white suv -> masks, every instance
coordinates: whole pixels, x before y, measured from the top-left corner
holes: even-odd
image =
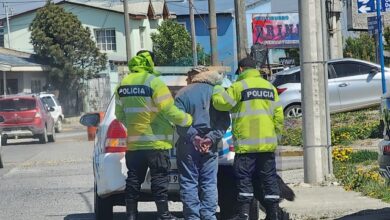
[[[39,96],[43,103],[44,104],[49,106],[47,107],[51,107],[55,110],[51,111],[50,112],[50,113],[53,118],[55,122],[55,130],[58,134],[59,133],[62,131],[62,123],[64,119],[62,108],[59,102],[56,98],[54,94],[44,93],[40,93]]]
[[[125,153],[127,149],[126,142],[127,135],[126,129],[115,117],[115,99],[112,98],[103,118],[100,122],[99,114],[95,113],[86,114],[81,117],[80,123],[86,126],[98,126],[95,140],[93,157],[95,205],[94,207],[96,219],[108,220],[113,218],[113,206],[118,205],[125,205],[124,193],[127,174],[127,169],[125,161]],[[218,192],[221,219],[230,219],[235,213],[235,200],[236,190],[232,166],[234,158],[234,148],[232,144],[232,133],[228,130],[219,145]],[[179,183],[178,172],[176,164],[176,153],[174,147],[170,153],[171,166],[170,177],[170,184],[168,190],[169,199],[173,201],[179,201]],[[162,75],[161,78],[170,89],[173,95],[181,88],[187,85],[185,75]],[[145,180],[141,187],[142,194],[139,201],[153,201],[151,194],[151,178],[148,170]],[[258,219],[259,211],[258,201],[254,200],[251,208],[250,219]],[[173,142],[177,139],[177,135],[174,135]],[[226,80],[228,86],[231,81]]]

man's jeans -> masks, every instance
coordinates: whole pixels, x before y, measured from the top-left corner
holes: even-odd
[[[217,152],[211,152],[204,154],[202,154],[195,150],[191,143],[186,146],[179,146],[177,152],[177,163],[180,180],[180,194],[183,205],[183,213],[186,220],[195,220],[199,219],[206,220],[216,220],[216,212],[218,200],[217,183],[218,161]]]

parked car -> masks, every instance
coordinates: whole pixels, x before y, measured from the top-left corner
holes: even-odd
[[[390,179],[390,97],[389,95],[385,95],[382,99],[381,106],[381,123],[383,123],[383,133],[384,139],[378,144],[379,150],[378,162],[379,164],[379,171],[382,176],[387,179]]]
[[[62,108],[59,102],[55,96],[54,94],[46,93],[40,93],[39,97],[40,97],[44,104],[48,106],[49,107],[51,107],[55,110],[51,111],[50,112],[50,113],[53,118],[55,122],[55,130],[58,134],[59,133],[62,131],[62,123],[64,119]]]
[[[2,141],[1,136],[1,131],[0,133],[0,168],[3,168],[4,167],[1,154],[2,148],[2,144],[1,143],[2,143],[1,139]],[[0,123],[4,122],[4,118],[0,116]]]
[[[328,77],[329,105],[331,113],[342,112],[364,108],[380,104],[381,96],[382,92],[381,87],[381,79],[380,66],[370,62],[349,58],[333,60],[328,62]],[[276,73],[272,83],[277,88],[286,117],[300,117],[302,114],[300,67],[296,67]],[[390,79],[390,69],[385,67],[385,73],[386,79]],[[387,81],[387,87],[390,88],[390,81]]]
[[[80,123],[86,126],[98,126],[97,132],[95,137],[93,157],[94,183],[94,205],[95,214],[97,219],[112,219],[114,205],[125,205],[124,201],[125,180],[127,176],[127,168],[125,162],[125,153],[127,149],[126,141],[127,137],[126,129],[115,117],[115,99],[112,98],[106,111],[104,118],[100,121],[100,116],[96,113],[91,113],[81,116]],[[232,136],[231,131],[228,131],[219,144],[218,197],[222,219],[229,219],[235,212],[235,196],[236,190],[232,166],[234,157],[234,148],[232,144]],[[170,152],[171,167],[170,176],[170,182],[168,191],[170,200],[175,201],[179,201],[179,181],[176,163],[176,152],[174,147]],[[160,77],[168,86],[173,94],[186,85],[186,76],[175,76],[164,75]],[[145,180],[141,187],[142,194],[140,198],[143,201],[154,201],[151,195],[151,178],[148,170]],[[251,208],[250,219],[258,219],[259,209],[258,201],[254,200]],[[173,142],[178,139],[176,133],[173,138]],[[227,79],[226,83],[231,83]]]
[[[9,95],[0,97],[0,116],[4,117],[4,122],[0,124],[0,130],[2,134],[2,145],[6,145],[9,138],[39,138],[40,143],[53,142],[55,141],[55,123],[49,111],[54,111],[54,108],[45,106],[42,102],[39,96],[22,94],[23,95]]]

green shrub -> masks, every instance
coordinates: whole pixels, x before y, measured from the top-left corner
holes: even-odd
[[[289,129],[285,129],[282,134],[281,145],[282,145],[301,146],[303,142],[302,138],[302,128],[287,128]]]
[[[362,140],[370,138],[382,138],[382,130],[380,124],[379,111],[376,109],[367,109],[365,110],[355,111],[353,112],[339,113],[331,115],[331,137],[332,145],[350,145],[353,141],[358,140]],[[301,119],[287,119],[285,123],[285,128],[282,134],[282,140],[280,144],[284,145],[303,146],[302,130],[302,126]]]

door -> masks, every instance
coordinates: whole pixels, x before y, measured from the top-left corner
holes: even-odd
[[[336,83],[335,82],[335,78],[336,76],[332,66],[328,66],[328,86],[329,102],[329,106],[331,113],[340,109],[340,99],[338,87]]]
[[[349,110],[356,109],[371,105],[376,102],[379,103],[380,101],[381,84],[380,78],[380,74],[370,74],[370,71],[376,67],[362,62],[354,61],[343,61],[337,62],[331,64],[335,70],[336,76],[334,83],[338,88],[340,100],[340,110]]]

